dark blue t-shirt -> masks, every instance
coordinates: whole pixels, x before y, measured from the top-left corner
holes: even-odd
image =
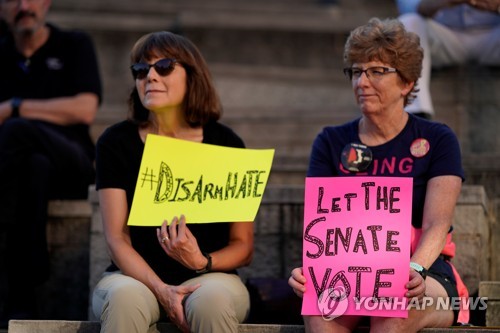
[[[461,156],[459,144],[455,135],[449,127],[443,124],[429,121],[410,115],[407,123],[402,131],[393,139],[381,145],[369,147],[373,156],[372,162],[367,169],[362,172],[352,172],[343,167],[341,160],[341,155],[345,146],[351,143],[361,143],[358,133],[359,118],[351,122],[338,126],[326,127],[317,137],[313,144],[307,177],[367,176],[413,177],[413,194],[412,225],[417,228],[421,228],[423,215],[423,208],[425,199],[427,182],[434,177],[446,175],[455,175],[464,179],[464,173],[461,162]],[[418,143],[425,139],[428,143],[428,150],[423,156],[417,157],[411,153],[410,148],[414,142]]]

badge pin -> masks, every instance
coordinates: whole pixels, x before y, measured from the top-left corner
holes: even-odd
[[[430,149],[430,145],[428,141],[426,139],[422,138],[418,138],[413,141],[410,147],[410,151],[412,156],[419,158],[424,156],[428,153]]]
[[[343,149],[341,156],[341,162],[344,167],[345,168],[350,171],[355,172],[365,171],[371,163],[373,158],[371,149],[365,145],[358,143],[348,143]]]

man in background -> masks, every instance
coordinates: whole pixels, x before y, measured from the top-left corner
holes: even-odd
[[[101,85],[97,60],[93,44],[88,35],[79,31],[62,30],[46,22],[46,16],[52,0],[0,0],[0,20],[4,27],[1,31],[0,42],[0,63],[2,67],[0,78],[0,230],[6,233],[6,243],[0,245],[4,252],[4,267],[0,267],[0,271],[7,276],[7,293],[0,325],[6,326],[9,319],[32,319],[37,317],[36,289],[49,277],[49,261],[46,236],[46,228],[48,201],[52,199],[86,199],[89,184],[94,183],[94,145],[89,133],[89,126],[94,120],[101,98]]]
[[[420,91],[415,100],[405,111],[431,119],[434,113],[429,85],[430,85],[431,67],[439,67],[464,64],[472,62],[487,66],[500,66],[500,0],[397,0],[398,9],[401,15],[399,18],[408,30],[418,34],[421,40],[421,45],[424,50],[424,57],[422,75],[418,82]]]

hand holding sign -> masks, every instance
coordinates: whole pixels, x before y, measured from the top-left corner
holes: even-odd
[[[406,317],[408,312],[404,309],[390,311],[384,308],[372,307],[373,303],[390,302],[395,298],[404,299],[405,289],[409,272],[412,178],[382,177],[337,177],[335,178],[306,178],[306,186],[304,216],[304,234],[303,273],[306,279],[306,290],[304,294],[302,315],[314,315],[325,314],[322,310],[323,305],[331,309],[332,301],[343,302],[335,307],[350,315]],[[370,309],[359,305],[366,301],[370,305]],[[342,288],[342,295],[337,295]]]
[[[174,217],[169,225],[167,220],[164,221],[160,228],[157,229],[157,238],[162,248],[166,253],[170,257],[181,263],[186,267],[192,270],[197,270],[206,265],[205,263],[206,259],[203,255],[199,247],[196,239],[191,232],[186,224],[186,219],[182,214],[180,218]]]

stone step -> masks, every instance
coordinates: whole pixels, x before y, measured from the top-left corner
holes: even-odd
[[[359,111],[355,105],[353,95],[349,84],[338,69],[325,70],[270,66],[250,66],[218,63],[212,66],[215,83],[223,103],[224,111],[222,122],[231,126],[241,135],[249,148],[266,148],[273,147],[277,149],[277,155],[307,156],[314,138],[324,126],[340,124],[360,116]],[[475,153],[486,155],[500,151],[500,138],[494,132],[494,126],[489,125],[500,121],[500,113],[496,111],[500,103],[500,98],[489,90],[500,84],[500,79],[494,77],[499,71],[494,68],[480,76],[475,71],[464,73],[460,68],[437,71],[430,87],[435,94],[436,120],[448,124],[455,132],[461,144],[464,154]],[[98,114],[96,122],[92,128],[93,137],[97,138],[107,126],[127,117],[127,110],[125,106],[125,93],[122,101],[105,104]],[[475,85],[483,86],[482,82],[491,82],[480,90]],[[462,82],[464,87],[456,82]]]
[[[73,321],[55,321],[13,320],[9,322],[8,333],[44,333],[48,332],[55,333],[98,333],[101,325],[97,322]],[[243,324],[239,326],[239,333],[301,333],[305,332],[303,325],[273,325],[251,324]],[[500,332],[500,327],[453,327],[449,328],[428,328],[418,331],[424,333],[450,333],[454,332],[467,333],[489,333]],[[161,333],[178,333],[180,332],[174,325],[166,323],[160,323],[156,326]],[[354,333],[369,332],[368,328],[359,328]]]
[[[50,300],[50,302],[36,305],[42,318],[86,319],[88,310],[89,278],[89,246],[92,209],[89,200],[54,200],[49,202],[48,212],[47,237],[51,275],[49,280],[36,290],[36,298],[40,300]],[[0,269],[0,313],[3,310],[7,284],[5,272]],[[5,256],[4,254],[7,234],[3,232],[0,223],[0,267],[4,267]]]
[[[394,2],[389,0],[370,1],[366,0],[340,1],[333,11],[312,0],[278,0],[271,2],[260,0],[254,2],[219,0],[212,2],[193,0],[165,2],[160,0],[145,0],[138,9],[133,1],[125,1],[119,7],[116,0],[106,2],[91,0],[87,2],[69,0],[53,6],[50,19],[61,26],[81,28],[90,32],[95,41],[103,76],[104,100],[92,130],[93,137],[97,138],[107,126],[127,117],[126,99],[133,84],[128,68],[128,52],[138,37],[149,31],[175,28],[194,41],[205,56],[212,71],[225,111],[223,120],[239,131],[249,147],[276,147],[279,154],[308,155],[312,140],[322,126],[340,124],[358,115],[349,84],[342,75],[342,52],[346,36],[350,29],[366,21],[369,16],[396,16]],[[500,151],[500,140],[491,124],[500,121],[498,89],[500,85],[498,70],[467,66],[459,69],[441,70],[435,73],[431,84],[436,110],[436,120],[449,124],[459,137],[464,152],[483,152]]]
[[[341,0],[337,6],[323,6],[319,0],[232,1],[228,0],[203,1],[199,0],[185,0],[181,1],[143,0],[139,9],[135,1],[68,0],[53,4],[49,19],[64,27],[80,28],[90,32],[95,41],[103,76],[104,99],[96,124],[92,129],[93,136],[97,138],[104,128],[128,115],[125,103],[130,88],[133,84],[128,68],[128,52],[137,38],[146,32],[173,28],[191,38],[206,57],[213,72],[230,124],[245,123],[242,127],[252,134],[261,124],[255,121],[251,124],[242,114],[259,114],[259,110],[272,115],[280,114],[290,122],[295,119],[299,126],[309,124],[301,118],[294,119],[294,113],[327,115],[325,124],[338,124],[346,119],[345,114],[357,114],[349,85],[342,77],[342,53],[345,39],[349,31],[372,16],[395,17],[397,13],[393,0]],[[495,93],[500,85],[498,70],[467,66],[461,69],[439,71],[433,77],[431,88],[436,108],[436,119],[450,125],[460,138],[464,151],[481,152],[500,151],[500,139],[488,125],[499,121],[499,96]],[[255,142],[255,146],[273,146],[273,141],[265,142],[266,136],[243,137],[253,145],[255,139],[262,138],[263,143]],[[291,133],[292,140],[288,145],[292,149],[296,144]],[[309,143],[311,137],[306,135],[303,141]]]
[[[479,297],[488,297],[488,309],[486,313],[485,320],[486,324],[490,326],[500,326],[500,281],[481,281],[479,285]]]
[[[208,2],[200,0],[172,0],[167,2],[160,0],[142,0],[139,8],[135,1],[109,0],[105,2],[97,0],[88,0],[84,2],[76,0],[67,0],[63,2],[55,2],[52,6],[50,15],[63,11],[68,16],[77,16],[90,12],[94,12],[99,15],[105,13],[116,13],[116,22],[120,23],[119,15],[123,14],[138,13],[146,15],[175,14],[177,23],[181,27],[204,27],[212,28],[216,27],[233,28],[303,31],[330,31],[342,29],[347,30],[366,21],[371,17],[375,16],[384,17],[397,15],[396,6],[392,0],[341,0],[256,0],[252,1],[238,0],[217,0]],[[336,1],[338,5],[332,6]]]

